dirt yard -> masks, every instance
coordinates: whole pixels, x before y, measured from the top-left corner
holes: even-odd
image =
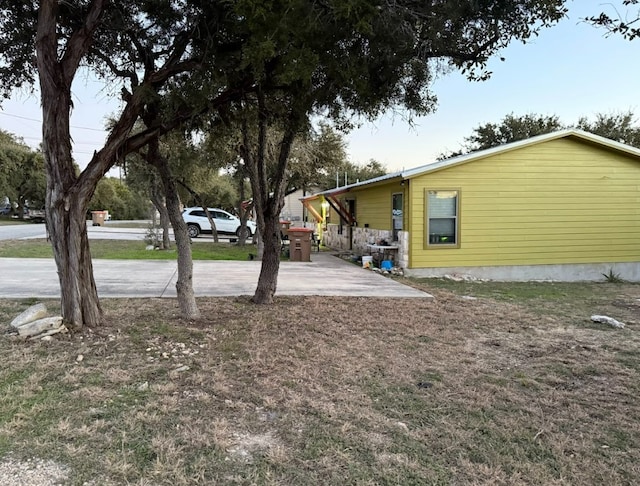
[[[101,328],[47,342],[25,342],[9,334],[0,335],[0,462],[46,461],[63,472],[58,484],[133,485],[255,484],[302,485],[446,484],[457,485],[636,484],[640,473],[640,286],[625,284],[525,284],[455,283],[437,280],[413,283],[433,294],[436,299],[278,298],[275,306],[255,307],[246,298],[198,300],[205,318],[196,322],[181,322],[172,300],[104,300],[105,322]],[[0,300],[0,322],[6,323],[32,302]],[[591,314],[606,314],[626,323],[624,330],[590,322]]]

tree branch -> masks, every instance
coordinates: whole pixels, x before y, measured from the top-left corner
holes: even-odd
[[[81,60],[88,52],[94,32],[100,23],[100,19],[105,7],[109,0],[93,0],[90,5],[89,9],[82,27],[74,32],[68,42],[63,56],[61,61],[62,69],[62,73],[65,81],[70,87]],[[49,3],[48,1],[43,3]]]

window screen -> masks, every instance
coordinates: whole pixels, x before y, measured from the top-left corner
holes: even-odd
[[[450,191],[428,190],[427,205],[428,220],[427,224],[428,232],[428,241],[429,245],[456,245],[458,242],[458,191]]]

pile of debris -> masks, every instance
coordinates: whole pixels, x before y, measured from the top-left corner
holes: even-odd
[[[13,332],[26,339],[34,340],[38,339],[45,340],[51,340],[53,335],[68,332],[61,316],[47,317],[48,312],[45,304],[40,303],[30,307],[14,318],[10,324],[10,332]]]
[[[388,269],[382,269],[374,266],[370,266],[372,267],[369,267],[372,271],[386,275],[390,274],[396,276],[404,276],[404,272],[402,268],[400,267],[394,266]]]

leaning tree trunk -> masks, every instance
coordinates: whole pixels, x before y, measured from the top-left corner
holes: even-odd
[[[147,161],[156,167],[159,173],[165,189],[165,199],[169,218],[173,227],[178,256],[178,277],[176,285],[177,295],[182,317],[186,319],[195,319],[200,317],[200,312],[197,306],[193,289],[193,267],[191,247],[191,241],[188,234],[187,226],[182,217],[180,209],[180,201],[175,181],[172,176],[170,167],[166,158],[160,154],[158,138],[149,143],[149,151],[147,155]]]
[[[211,228],[212,234],[212,238],[214,243],[218,243],[219,239],[216,225],[214,220],[207,206],[204,202],[199,193],[194,190],[182,180],[177,180],[177,182],[187,190],[194,199],[198,205],[202,208],[206,216]]]
[[[246,175],[243,167],[239,166],[236,175],[238,179],[238,189],[239,197],[237,209],[240,216],[240,230],[238,236],[238,246],[245,246],[248,234],[248,229],[247,222],[251,213],[253,210],[253,202],[244,207],[245,197],[245,179]]]
[[[166,205],[158,183],[155,179],[151,183],[151,199],[152,203],[158,212],[160,217],[160,226],[162,229],[162,250],[169,250],[171,246],[169,230],[170,221]]]

